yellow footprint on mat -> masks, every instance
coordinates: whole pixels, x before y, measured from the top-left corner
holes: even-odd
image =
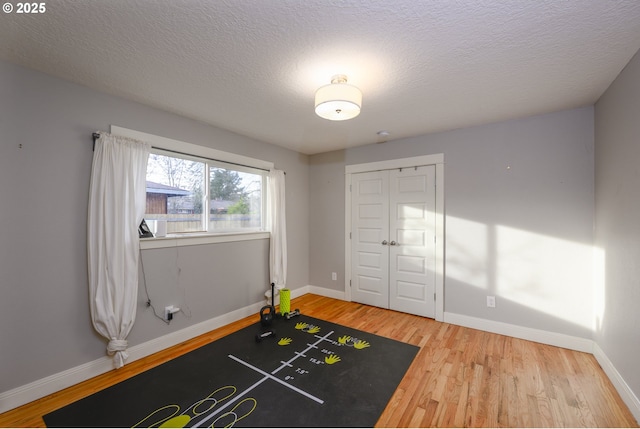
[[[197,416],[206,412],[207,412],[223,401],[229,398],[235,394],[237,390],[235,386],[225,386],[217,389],[210,394],[205,398],[197,402],[187,409],[185,412],[186,413],[190,410],[193,412],[194,416]],[[204,406],[209,405],[205,409],[201,409],[204,404]],[[217,398],[213,396],[219,396]]]
[[[181,408],[177,405],[174,404],[165,406],[156,410],[140,421],[131,427],[134,428],[141,426],[146,427],[153,427],[158,425],[169,420],[177,414],[178,414]]]
[[[219,427],[233,427],[238,422],[253,412],[258,404],[255,398],[245,398],[229,411],[221,415],[215,420],[211,426],[212,428]]]
[[[189,422],[191,419],[191,417],[183,414],[172,418],[165,422],[161,425],[158,427],[163,428],[182,428],[186,426]]]
[[[153,412],[136,424],[132,426],[134,428],[142,426],[149,427],[154,427],[158,425],[161,428],[183,428],[190,422],[193,417],[196,417],[209,411],[222,402],[234,395],[238,389],[234,386],[224,386],[215,390],[206,397],[194,403],[179,415],[180,409],[179,405],[168,405],[158,409]]]

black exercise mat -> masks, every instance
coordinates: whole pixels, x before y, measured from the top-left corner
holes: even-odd
[[[291,427],[373,427],[418,351],[418,347],[307,316],[301,315],[288,320],[278,317],[271,325],[276,335],[256,341],[256,335],[265,330],[257,323],[44,416],[47,427],[156,427],[163,424],[167,427]]]

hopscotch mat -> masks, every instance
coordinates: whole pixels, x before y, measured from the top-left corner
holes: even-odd
[[[47,427],[373,427],[418,352],[418,347],[310,317],[302,315],[288,320],[278,317],[268,329],[257,323],[44,416]],[[256,335],[272,328],[276,335],[256,340]]]

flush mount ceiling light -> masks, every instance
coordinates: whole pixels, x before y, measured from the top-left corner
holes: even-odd
[[[359,115],[362,102],[362,93],[357,87],[347,84],[347,77],[344,75],[334,75],[331,80],[331,84],[320,87],[315,94],[315,111],[317,115],[325,119],[338,121],[351,119]]]

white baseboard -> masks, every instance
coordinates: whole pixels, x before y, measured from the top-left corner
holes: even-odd
[[[299,288],[290,290],[290,299],[293,299],[301,296],[307,293],[309,293],[309,286],[304,286]],[[280,296],[279,292],[276,292],[275,300],[274,301],[274,305],[279,305],[280,301]],[[265,300],[263,304],[264,306],[264,303],[270,304],[271,302],[271,298],[269,297],[265,297]]]
[[[494,333],[546,344],[588,353],[593,353],[593,340],[547,331],[515,325],[447,312],[444,313],[444,322]]]
[[[112,357],[105,356],[95,360],[55,374],[14,389],[0,393],[0,414],[37,399],[56,392],[114,369]],[[188,327],[132,347],[128,349],[129,357],[127,361],[129,363],[170,347],[248,316],[258,313],[264,303],[257,303]]]
[[[296,298],[308,293],[314,294],[340,300],[345,300],[345,292],[340,290],[331,289],[317,286],[307,285],[296,289],[291,290],[291,299]],[[276,304],[280,303],[279,302],[279,295],[276,296]]]
[[[38,380],[11,390],[0,393],[0,414],[27,403],[107,372],[114,369],[112,357],[105,356],[100,358]],[[130,363],[193,338],[251,315],[258,313],[264,302],[260,302],[222,315],[132,347],[128,348],[129,358],[126,362]],[[296,298],[307,293],[312,293],[338,299],[344,299],[344,292],[325,288],[307,285],[296,289],[291,290],[291,299]],[[279,294],[276,298],[276,305],[278,302]]]
[[[321,287],[311,285],[307,285],[305,293],[310,293],[336,299],[342,300],[346,300],[345,295],[345,290],[338,290]]]
[[[605,373],[613,384],[623,400],[630,410],[637,422],[640,422],[640,400],[634,393],[598,344],[594,342],[593,354]]]
[[[101,358],[44,378],[8,391],[0,393],[0,413],[2,413],[32,401],[66,388],[78,383],[106,372],[114,368],[112,359],[106,356]]]

